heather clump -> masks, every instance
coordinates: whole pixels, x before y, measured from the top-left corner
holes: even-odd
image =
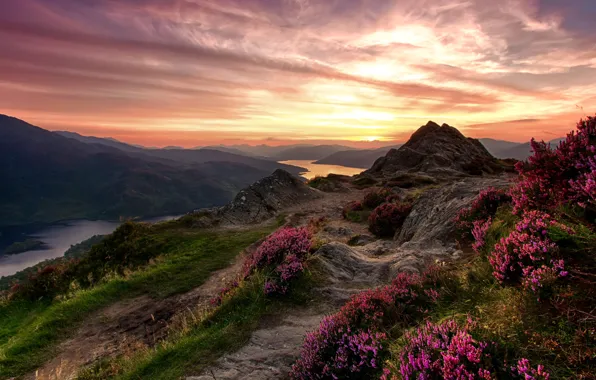
[[[397,230],[401,228],[407,217],[410,213],[412,208],[411,204],[401,203],[385,203],[374,209],[368,219],[370,232],[379,237],[390,237],[394,236]]]
[[[413,331],[404,333],[405,342],[399,357],[399,372],[403,379],[476,379],[514,378],[537,379],[547,380],[550,376],[541,365],[534,369],[527,359],[521,359],[516,366],[510,369],[504,363],[500,363],[493,353],[496,347],[495,343],[478,340],[473,335],[473,331],[477,326],[471,319],[463,326],[452,320],[448,320],[439,324],[429,322]]]
[[[558,224],[550,215],[537,211],[527,212],[524,217],[516,226],[509,236],[502,238],[495,246],[489,260],[494,270],[493,275],[503,284],[515,285],[520,284],[525,288],[537,293],[548,290],[557,278],[564,277],[568,274],[565,270],[565,262],[561,257],[559,248],[556,243],[549,238],[549,229]]]
[[[265,278],[263,292],[267,295],[282,295],[288,292],[291,282],[299,277],[305,269],[305,262],[312,245],[312,237],[311,230],[313,226],[296,228],[286,227],[275,232],[263,241],[254,253],[245,260],[241,277],[222,289],[217,297],[212,300],[212,304],[218,305],[222,303],[223,299],[239,287],[241,282],[248,279],[254,272],[263,271]]]
[[[382,365],[389,355],[387,330],[398,325],[407,325],[421,319],[428,311],[429,306],[437,302],[439,294],[433,287],[438,283],[434,273],[424,276],[402,273],[395,278],[390,285],[365,291],[356,295],[335,314],[324,318],[317,331],[307,334],[299,359],[292,367],[291,377],[295,379],[332,379],[343,378],[350,379],[379,377],[382,372]]]
[[[517,184],[512,190],[514,209],[516,213],[531,209],[552,210],[561,205],[572,203],[576,204],[585,210],[588,216],[593,214],[596,210],[596,117],[588,117],[584,120],[580,120],[577,125],[577,130],[572,132],[554,149],[545,143],[532,140],[531,144],[533,152],[527,163],[518,163],[516,167],[520,177]]]
[[[478,196],[472,203],[469,208],[462,209],[455,218],[455,222],[459,237],[466,242],[474,241],[474,237],[472,231],[476,227],[474,223],[479,221],[484,224],[490,218],[494,217],[500,206],[510,203],[511,199],[510,195],[504,190],[490,187],[480,192]],[[488,228],[486,225],[482,227]]]
[[[485,248],[486,244],[486,237],[490,228],[492,224],[492,217],[490,217],[486,220],[478,220],[473,222],[473,227],[471,233],[474,239],[472,246],[475,252],[479,253],[483,249]]]
[[[345,219],[350,219],[351,215],[355,212],[364,211],[364,207],[361,202],[357,201],[347,203],[342,210],[342,217]]]
[[[30,274],[25,281],[13,285],[8,292],[9,298],[22,298],[32,300],[38,300],[42,298],[46,298],[51,299],[57,295],[66,293],[71,285],[73,274],[73,270],[78,260],[71,260],[64,262],[45,266],[38,269],[37,272]]]
[[[363,206],[368,209],[374,209],[382,204],[386,202],[387,197],[391,195],[390,191],[386,189],[382,189],[380,190],[371,191],[364,196],[362,203]]]

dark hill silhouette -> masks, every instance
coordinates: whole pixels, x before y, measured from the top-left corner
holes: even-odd
[[[491,173],[499,170],[500,166],[497,161],[478,140],[466,137],[457,129],[446,124],[441,126],[431,121],[415,132],[406,144],[399,148],[390,150],[385,157],[378,159],[367,173],[370,174],[393,175],[398,172],[424,172],[437,175],[472,174],[481,174],[485,172]]]
[[[89,144],[99,144],[116,148],[131,154],[135,154],[147,160],[154,160],[169,164],[173,164],[162,160],[173,161],[184,165],[211,162],[222,162],[239,163],[251,166],[257,169],[272,172],[278,169],[283,169],[293,174],[297,175],[305,170],[304,168],[276,163],[271,160],[261,157],[249,157],[245,154],[226,151],[215,148],[187,149],[168,147],[162,149],[152,148],[143,148],[124,143],[110,138],[101,138],[90,136],[83,136],[79,134],[70,132],[55,132],[63,136]]]
[[[199,162],[192,157],[183,162],[149,155],[126,152],[104,144],[84,143],[34,126],[16,118],[0,115],[0,226],[55,222],[59,220],[80,218],[103,219],[182,213],[196,208],[222,205],[231,200],[237,191],[272,172],[264,167],[258,168],[239,162]],[[179,154],[176,150],[167,154]]]
[[[514,146],[507,149],[501,150],[495,153],[496,157],[505,159],[510,158],[516,159],[522,161],[527,160],[532,154],[532,149],[530,143],[518,144]],[[549,141],[549,144],[553,147],[557,146],[562,139],[564,138],[560,138]]]
[[[375,149],[339,151],[315,162],[317,164],[321,164],[336,165],[366,169],[370,168],[376,160],[385,155],[392,149],[398,149],[402,144],[393,146]]]
[[[505,150],[513,148],[521,144],[520,143],[489,138],[482,138],[478,140],[482,143],[489,153],[498,158],[503,158],[498,156],[498,153]]]
[[[296,160],[318,160],[340,151],[355,150],[355,148],[339,145],[315,145],[317,146],[291,147],[286,149],[269,157],[277,161]]]

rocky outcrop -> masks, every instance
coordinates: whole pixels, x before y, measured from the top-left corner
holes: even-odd
[[[206,228],[218,225],[247,225],[261,222],[275,216],[285,209],[298,204],[323,197],[321,192],[306,185],[303,181],[284,170],[278,169],[273,174],[258,181],[238,193],[233,201],[222,207],[218,208],[198,210],[185,216],[191,227]]]
[[[428,246],[450,246],[455,244],[455,225],[453,221],[460,209],[468,207],[481,191],[489,187],[506,188],[510,183],[506,177],[498,178],[468,178],[444,185],[439,188],[427,190],[415,203],[410,214],[405,221],[402,227],[396,236],[396,242]]]
[[[308,186],[298,178],[283,170],[278,169],[270,176],[263,178],[247,188],[239,192],[233,201],[219,210],[217,216],[225,222],[233,224],[248,224],[263,221],[272,217],[285,208],[307,201],[322,197],[318,191]]]
[[[431,121],[415,132],[407,143],[398,149],[393,149],[384,157],[378,159],[367,173],[389,177],[401,172],[423,172],[437,176],[472,175],[480,175],[484,173],[495,173],[503,170],[497,161],[478,140],[466,137],[457,129],[446,124],[441,126]]]

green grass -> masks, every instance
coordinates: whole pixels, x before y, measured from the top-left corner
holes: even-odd
[[[202,284],[213,271],[226,267],[246,247],[269,234],[276,227],[272,226],[250,231],[214,233],[205,231],[177,230],[156,231],[157,236],[151,237],[165,242],[164,250],[154,263],[125,277],[114,277],[89,290],[80,290],[65,299],[48,302],[14,301],[0,306],[0,378],[8,378],[22,375],[35,369],[55,354],[56,345],[74,331],[77,324],[91,313],[121,299],[146,294],[156,299],[187,291]]]
[[[153,349],[142,350],[130,356],[125,355],[114,359],[101,362],[90,368],[84,370],[78,375],[79,380],[117,379],[121,380],[146,379],[165,380],[181,378],[186,375],[198,375],[224,354],[235,351],[245,345],[265,315],[277,315],[296,304],[303,304],[311,300],[311,287],[317,274],[309,272],[294,284],[291,293],[282,298],[267,298],[263,293],[264,275],[257,275],[246,282],[230,297],[224,300],[223,304],[204,319],[173,335]]]

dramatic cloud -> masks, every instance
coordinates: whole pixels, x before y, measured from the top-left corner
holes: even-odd
[[[546,139],[569,130],[578,118],[596,109],[596,85],[588,80],[596,74],[596,6],[592,0],[555,1],[551,0],[83,0],[3,0],[0,9],[0,110],[51,129],[64,129],[153,145],[198,145],[247,140],[259,142],[275,137],[277,143],[292,140],[400,140],[429,119],[453,124],[472,136],[526,140],[532,136]]]

